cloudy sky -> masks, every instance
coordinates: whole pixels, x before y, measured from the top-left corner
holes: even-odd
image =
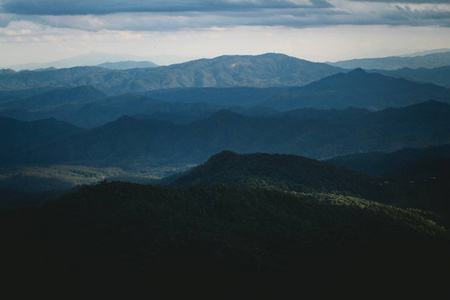
[[[154,57],[161,60],[154,62],[168,64],[161,57],[166,56],[175,62],[189,59],[205,57],[209,58],[225,54],[256,54],[276,52],[314,61],[334,61],[355,58],[397,55],[432,49],[450,48],[450,0],[144,0],[0,0],[0,68],[23,63],[53,61],[90,52],[115,53]]]

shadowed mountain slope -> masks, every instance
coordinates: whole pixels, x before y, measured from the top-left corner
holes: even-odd
[[[19,99],[9,102],[0,104],[0,110],[13,109],[18,109],[27,110],[31,112],[38,111],[43,112],[47,112],[53,109],[61,108],[63,106],[70,105],[80,107],[88,103],[99,101],[107,96],[105,94],[89,86],[81,86],[79,87],[64,89],[59,89],[28,97]]]
[[[445,66],[431,69],[425,68],[412,69],[408,68],[404,68],[396,70],[381,70],[377,69],[373,70],[368,70],[368,72],[372,72],[381,74],[387,76],[398,78],[403,78],[412,81],[424,83],[431,83],[445,87],[450,89],[450,66]]]
[[[211,185],[217,183],[242,187],[262,187],[283,190],[297,191],[350,192],[354,194],[368,196],[374,194],[378,185],[370,177],[346,168],[315,160],[293,155],[267,154],[262,153],[248,154],[239,154],[229,151],[225,151],[211,157],[208,161],[192,170],[172,183],[175,186],[185,187],[199,185]]]
[[[294,154],[321,159],[350,153],[376,151],[391,152],[407,147],[421,147],[445,144],[450,141],[450,105],[430,100],[424,103],[401,108],[393,108],[367,114],[367,111],[355,110],[354,117],[317,119],[299,118],[281,115],[274,117],[250,117],[227,111],[221,111],[205,119],[185,125],[180,125],[152,120],[139,120],[129,117],[124,117],[100,127],[90,130],[80,131],[75,134],[48,135],[48,139],[36,135],[33,139],[38,142],[27,142],[32,148],[19,146],[12,141],[16,139],[27,141],[27,131],[20,131],[24,128],[31,128],[31,123],[9,120],[8,126],[2,128],[3,132],[0,136],[0,143],[4,139],[15,151],[4,150],[1,164],[47,163],[82,164],[93,166],[117,166],[127,168],[138,168],[145,165],[156,165],[201,163],[214,154],[227,149],[241,153],[260,152]],[[17,132],[16,137],[11,137],[10,131]],[[43,132],[50,131],[58,129],[42,129]],[[40,131],[39,127],[35,126],[35,130]]]
[[[340,109],[348,107],[356,107],[377,110],[389,107],[400,107],[427,101],[432,99],[437,101],[450,102],[450,90],[442,87],[431,84],[416,83],[403,79],[394,78],[374,73],[368,73],[361,69],[356,69],[348,73],[340,73],[314,82],[303,87],[295,88],[281,94],[269,97],[261,101],[259,105],[265,106],[279,110],[291,110],[297,108],[303,108]]]
[[[450,158],[450,145],[441,145],[437,146],[422,148],[408,148],[389,153],[375,152],[352,154],[334,158],[327,160],[331,163],[344,166],[371,175],[379,176],[392,170],[399,168],[404,165],[426,158],[439,157],[445,157]]]

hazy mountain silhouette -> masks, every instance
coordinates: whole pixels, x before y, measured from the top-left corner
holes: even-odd
[[[340,109],[348,107],[355,107],[371,109],[382,109],[388,107],[397,107],[409,105],[426,101],[431,99],[446,102],[450,102],[450,90],[442,87],[431,84],[425,84],[412,82],[404,79],[398,79],[374,73],[369,73],[361,69],[356,69],[350,72],[337,74],[314,82],[303,87],[293,88],[283,93],[268,97],[260,102],[259,105],[266,106],[274,109],[283,110],[291,110],[297,108],[319,108],[326,109],[335,108]]]
[[[279,54],[266,54],[255,56],[223,56],[212,59],[202,59],[165,67],[125,70],[112,70],[95,67],[78,67],[66,69],[35,71],[26,71],[13,73],[0,74],[0,90],[16,90],[45,87],[64,87],[86,85],[90,85],[104,92],[118,94],[133,92],[140,92],[159,89],[189,87],[226,87],[237,86],[258,87],[291,86],[303,85],[327,76],[338,73],[341,69],[321,63],[315,63]]]
[[[354,59],[345,61],[341,61],[333,63],[329,63],[330,65],[347,69],[361,68],[368,69],[375,69],[394,70],[404,68],[409,68],[413,69],[420,68],[436,68],[450,65],[450,51],[440,53],[435,53],[410,57],[400,57],[396,56],[379,58]]]
[[[397,78],[403,78],[408,80],[413,81],[424,83],[431,83],[448,88],[450,88],[450,66],[444,66],[440,67],[431,69],[427,68],[421,68],[415,69],[405,68],[394,70],[368,70],[368,72],[373,72]]]

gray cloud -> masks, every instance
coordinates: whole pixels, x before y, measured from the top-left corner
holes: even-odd
[[[245,0],[240,1],[230,0],[158,0],[152,1],[126,0],[0,0],[0,5],[6,13],[0,14],[0,27],[6,27],[10,20],[24,20],[54,28],[73,28],[87,31],[110,30],[151,31],[170,31],[211,28],[213,27],[222,28],[238,26],[281,26],[299,28],[340,25],[374,25],[439,26],[446,27],[450,26],[450,10],[445,5],[430,5],[416,6],[412,9],[406,4],[397,4],[401,2],[423,3],[433,1],[437,3],[443,0],[326,0]],[[397,2],[392,4],[386,2]]]
[[[103,15],[117,13],[144,12],[200,12],[223,11],[262,10],[263,9],[284,9],[307,8],[326,8],[333,7],[325,0],[312,0],[299,2],[290,0],[243,0],[239,1],[227,0],[156,0],[152,1],[132,0],[70,0],[66,1],[58,0],[4,0],[2,5],[4,12],[9,13],[23,15]]]
[[[449,0],[351,0],[349,1],[358,2],[364,2],[391,3],[397,3],[416,4],[449,4]]]
[[[389,13],[384,15],[384,19],[389,20],[392,25],[407,25],[414,26],[431,25],[435,25],[447,27],[450,27],[450,15],[449,11],[442,11],[435,9],[426,9],[424,10],[412,9],[408,6],[401,7],[397,5],[396,8],[396,12]]]

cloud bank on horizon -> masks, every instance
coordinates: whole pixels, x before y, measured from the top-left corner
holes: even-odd
[[[337,25],[380,25],[413,26],[450,26],[450,5],[448,0],[240,0],[178,0],[168,1],[156,0],[152,1],[130,0],[0,0],[1,26],[6,27],[12,22],[23,20],[47,26],[79,29],[92,31],[105,29],[120,30],[153,31],[243,26],[270,26],[307,27]]]
[[[282,28],[286,30],[343,26],[381,26],[450,28],[450,5],[448,0],[209,0],[155,0],[151,1],[135,0],[0,0],[0,43],[60,42],[78,36],[88,36],[92,39],[98,39],[111,40],[114,36],[119,39],[138,39],[149,34],[160,34],[166,32],[168,39],[172,38],[169,33],[177,32],[200,31],[218,34],[233,28],[238,28],[237,32],[243,30],[258,30],[262,28]]]

